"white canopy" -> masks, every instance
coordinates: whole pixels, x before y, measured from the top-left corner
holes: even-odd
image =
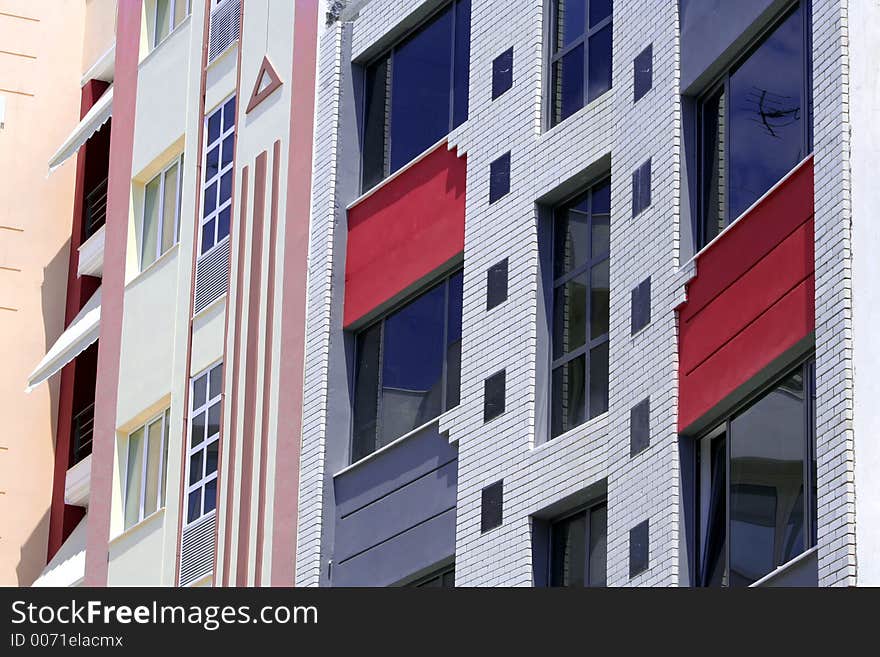
[[[113,87],[111,85],[81,120],[49,161],[49,169],[50,173],[59,167],[80,149],[82,145],[109,120],[112,114]]]
[[[93,295],[78,314],[53,345],[28,378],[27,392],[31,391],[38,385],[59,371],[68,363],[97,340],[99,336],[101,307],[101,289],[99,288]]]
[[[81,584],[85,571],[85,558],[87,535],[87,514],[74,529],[68,538],[44,569],[39,578],[34,582],[33,587],[69,587]]]

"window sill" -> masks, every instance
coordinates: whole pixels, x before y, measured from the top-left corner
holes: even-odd
[[[533,446],[529,451],[535,453],[548,450],[554,445],[561,445],[588,437],[599,432],[605,433],[608,423],[609,412],[605,412],[553,438],[545,440],[541,443]]]
[[[382,180],[368,190],[364,192],[346,207],[347,211],[358,205],[363,201],[383,188],[387,185],[423,160],[441,146],[448,143],[448,133],[437,142],[433,144],[402,167]]]
[[[231,236],[227,235],[225,237],[217,242],[213,245],[206,251],[198,255],[196,259],[197,263],[203,259],[207,257],[214,251],[225,244],[229,242]],[[230,252],[230,258],[231,256],[231,250]]]
[[[125,288],[126,292],[148,276],[153,271],[161,266],[161,264],[172,258],[172,254],[176,254],[179,249],[179,242],[177,242],[164,252],[146,267],[135,275],[131,280],[126,283]]]
[[[187,529],[208,521],[216,516],[216,508],[215,508],[190,522],[184,521],[181,531],[185,531]]]
[[[367,463],[392,450],[409,439],[436,424],[439,432],[439,425],[440,419],[446,414],[460,407],[457,406],[415,428],[357,461],[345,467],[333,475],[334,479],[355,469]]]
[[[614,88],[612,87],[599,96],[586,104],[581,108],[572,114],[551,126],[549,120],[545,124],[545,128],[542,132],[542,137],[549,137],[553,135],[566,125],[570,125],[579,117],[590,113],[596,111],[600,104],[610,103],[612,96],[610,95]]]
[[[158,519],[159,517],[164,515],[166,507],[164,505],[149,515],[140,520],[132,526],[125,529],[108,541],[108,546],[112,546],[121,541],[126,537],[135,533],[147,525]]]
[[[760,587],[764,584],[778,577],[809,558],[818,551],[818,546],[814,546],[784,564],[778,567],[755,582],[748,586],[754,588]]]
[[[184,28],[190,24],[192,14],[189,14],[167,35],[158,43],[154,45],[138,64],[138,68],[144,65],[153,58],[154,54],[162,49],[162,47],[170,41],[173,37],[181,32]]]

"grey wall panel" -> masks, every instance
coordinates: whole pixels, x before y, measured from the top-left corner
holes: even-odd
[[[333,586],[387,586],[453,555],[455,548],[455,509],[450,509],[373,548],[341,562],[334,562],[331,578]]]

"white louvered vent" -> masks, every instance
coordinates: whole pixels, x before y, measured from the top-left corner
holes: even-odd
[[[214,301],[227,292],[229,269],[229,240],[218,245],[197,261],[196,270],[194,310],[194,315],[198,314]]]
[[[208,56],[208,64],[212,62],[222,54],[239,38],[240,26],[240,0],[219,0],[212,9],[210,20],[210,30]]]
[[[181,540],[181,550],[179,580],[179,586],[187,586],[212,572],[214,564],[214,531],[216,520],[216,513],[211,513],[183,529]]]

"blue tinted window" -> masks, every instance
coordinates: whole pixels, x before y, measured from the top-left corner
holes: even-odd
[[[551,127],[565,119],[610,89],[612,81],[612,0],[553,0],[551,28],[550,87],[549,110]]]
[[[232,97],[212,112],[207,119],[207,133],[206,137],[203,191],[203,205],[201,229],[200,253],[204,254],[229,234],[229,226],[231,218],[231,201],[233,182],[233,161],[235,146],[234,122],[235,118],[235,97]]]
[[[804,47],[805,37],[804,11],[799,5],[714,89],[700,101],[697,114],[699,162],[697,244],[698,249],[708,243],[728,224],[735,220],[799,163],[810,151],[811,111],[807,89],[809,84],[809,56]]]
[[[492,99],[495,99],[511,88],[513,81],[513,48],[509,48],[494,59],[492,66]]]
[[[462,275],[460,271],[357,335],[353,413],[352,461],[356,461],[438,416],[441,412],[459,404],[462,300]]]
[[[363,102],[362,149],[362,186],[367,189],[410,162],[467,118],[470,45],[470,0],[455,0],[387,54],[365,69]]]
[[[652,44],[645,49],[634,59],[634,103],[639,100],[652,88],[652,71],[653,61]]]
[[[490,181],[489,202],[493,203],[510,192],[510,151],[497,159],[490,164]]]

